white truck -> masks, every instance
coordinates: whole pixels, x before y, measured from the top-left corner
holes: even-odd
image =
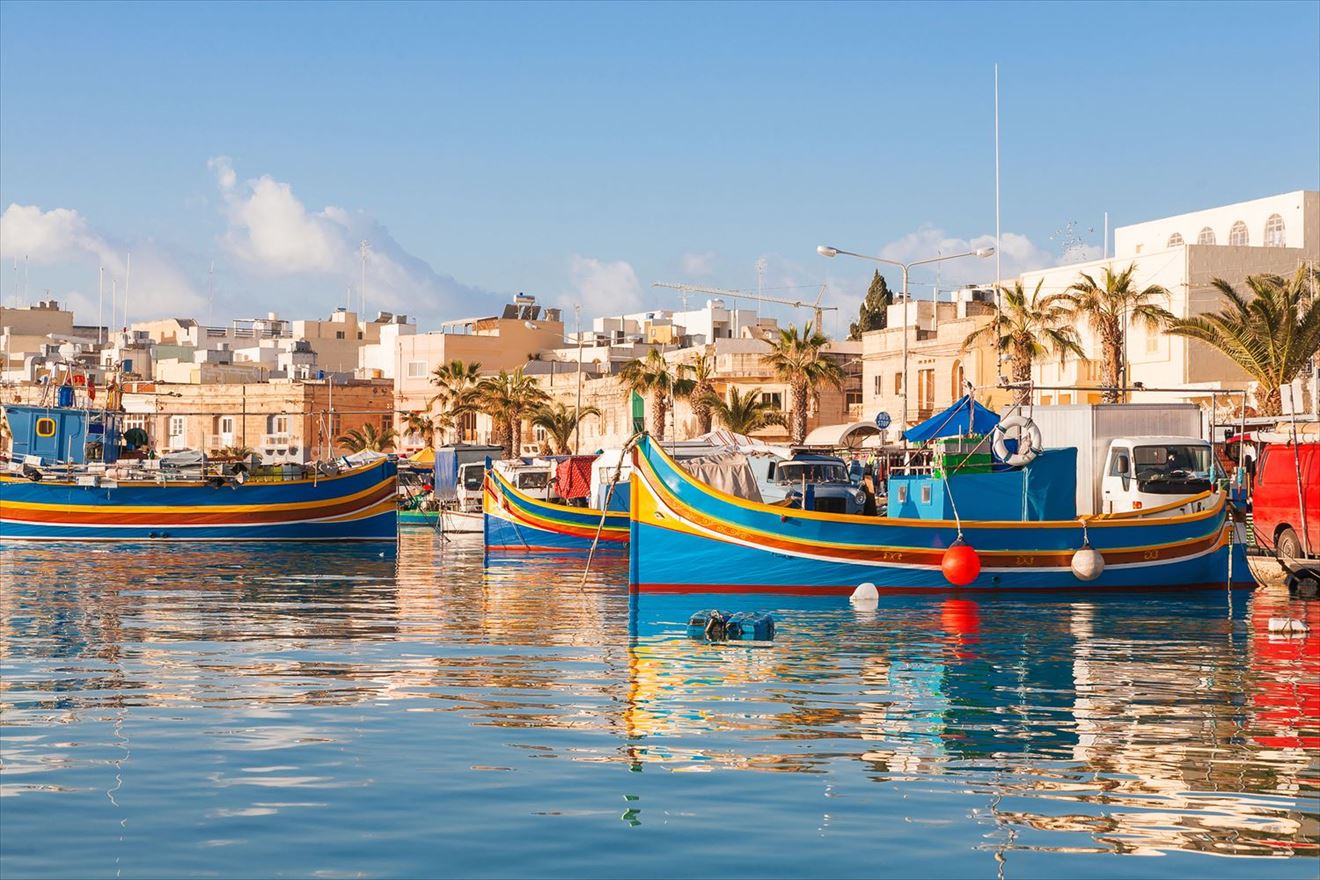
[[[1203,439],[1203,415],[1196,404],[1083,404],[1079,405],[1036,406],[1023,411],[1041,430],[1042,444],[1045,448],[1076,447],[1078,451],[1077,514],[1086,515],[1158,508],[1204,493],[1216,485],[1216,468],[1211,441]],[[1167,514],[1194,512],[1207,504],[1204,500],[1168,509]]]

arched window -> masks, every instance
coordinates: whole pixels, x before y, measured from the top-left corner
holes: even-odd
[[[951,400],[956,401],[961,398],[964,393],[965,372],[963,364],[960,360],[955,360],[951,373]]]
[[[1173,233],[1168,240],[1167,247],[1171,248],[1183,245],[1184,241],[1182,237],[1179,233]]]
[[[1272,214],[1267,219],[1264,232],[1264,245],[1268,247],[1285,247],[1285,227],[1283,219],[1279,214]]]
[[[1243,221],[1237,221],[1231,226],[1229,237],[1229,246],[1245,246],[1249,244],[1249,238],[1247,226]]]
[[[1197,245],[1216,245],[1216,239],[1214,231],[1209,227],[1203,227],[1198,234]]]

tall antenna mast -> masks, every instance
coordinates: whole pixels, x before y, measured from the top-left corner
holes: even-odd
[[[757,293],[758,297],[756,310],[758,319],[762,300],[759,298],[763,296],[763,285],[764,275],[767,267],[767,263],[765,257],[759,257],[756,263],[757,281]]]
[[[996,310],[995,327],[996,366],[999,383],[1003,385],[1003,361],[1002,354],[998,352],[999,330],[1002,311],[1000,288],[1002,281],[1002,257],[1000,211],[1000,143],[999,120],[999,67],[997,62],[994,66],[994,129],[995,151],[995,249],[996,273],[994,290]]]
[[[104,343],[103,334],[104,329],[103,324],[104,275],[104,268],[102,265],[98,270],[98,345]]]
[[[361,267],[360,303],[359,314],[359,323],[365,319],[365,279],[367,255],[370,246],[368,241],[362,240],[360,243]]]
[[[128,327],[127,316],[129,293],[129,284],[131,272],[131,252],[126,257],[125,284],[125,292],[123,300],[123,318],[122,327],[126,332]]]

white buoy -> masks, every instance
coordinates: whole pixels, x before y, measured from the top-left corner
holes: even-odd
[[[1271,633],[1304,633],[1308,632],[1310,628],[1304,621],[1297,619],[1285,617],[1274,617],[1269,619],[1268,628]]]
[[[1105,565],[1102,554],[1087,543],[1075,553],[1071,560],[1071,570],[1078,579],[1084,581],[1093,581],[1103,573]]]
[[[876,586],[870,582],[866,582],[859,585],[850,596],[850,603],[855,606],[873,607],[877,605],[879,595]]]

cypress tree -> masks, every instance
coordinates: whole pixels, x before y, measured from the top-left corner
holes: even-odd
[[[876,270],[859,311],[858,321],[850,324],[849,340],[859,340],[864,332],[885,328],[887,324],[887,308],[893,301],[893,295],[887,285],[885,277]]]

